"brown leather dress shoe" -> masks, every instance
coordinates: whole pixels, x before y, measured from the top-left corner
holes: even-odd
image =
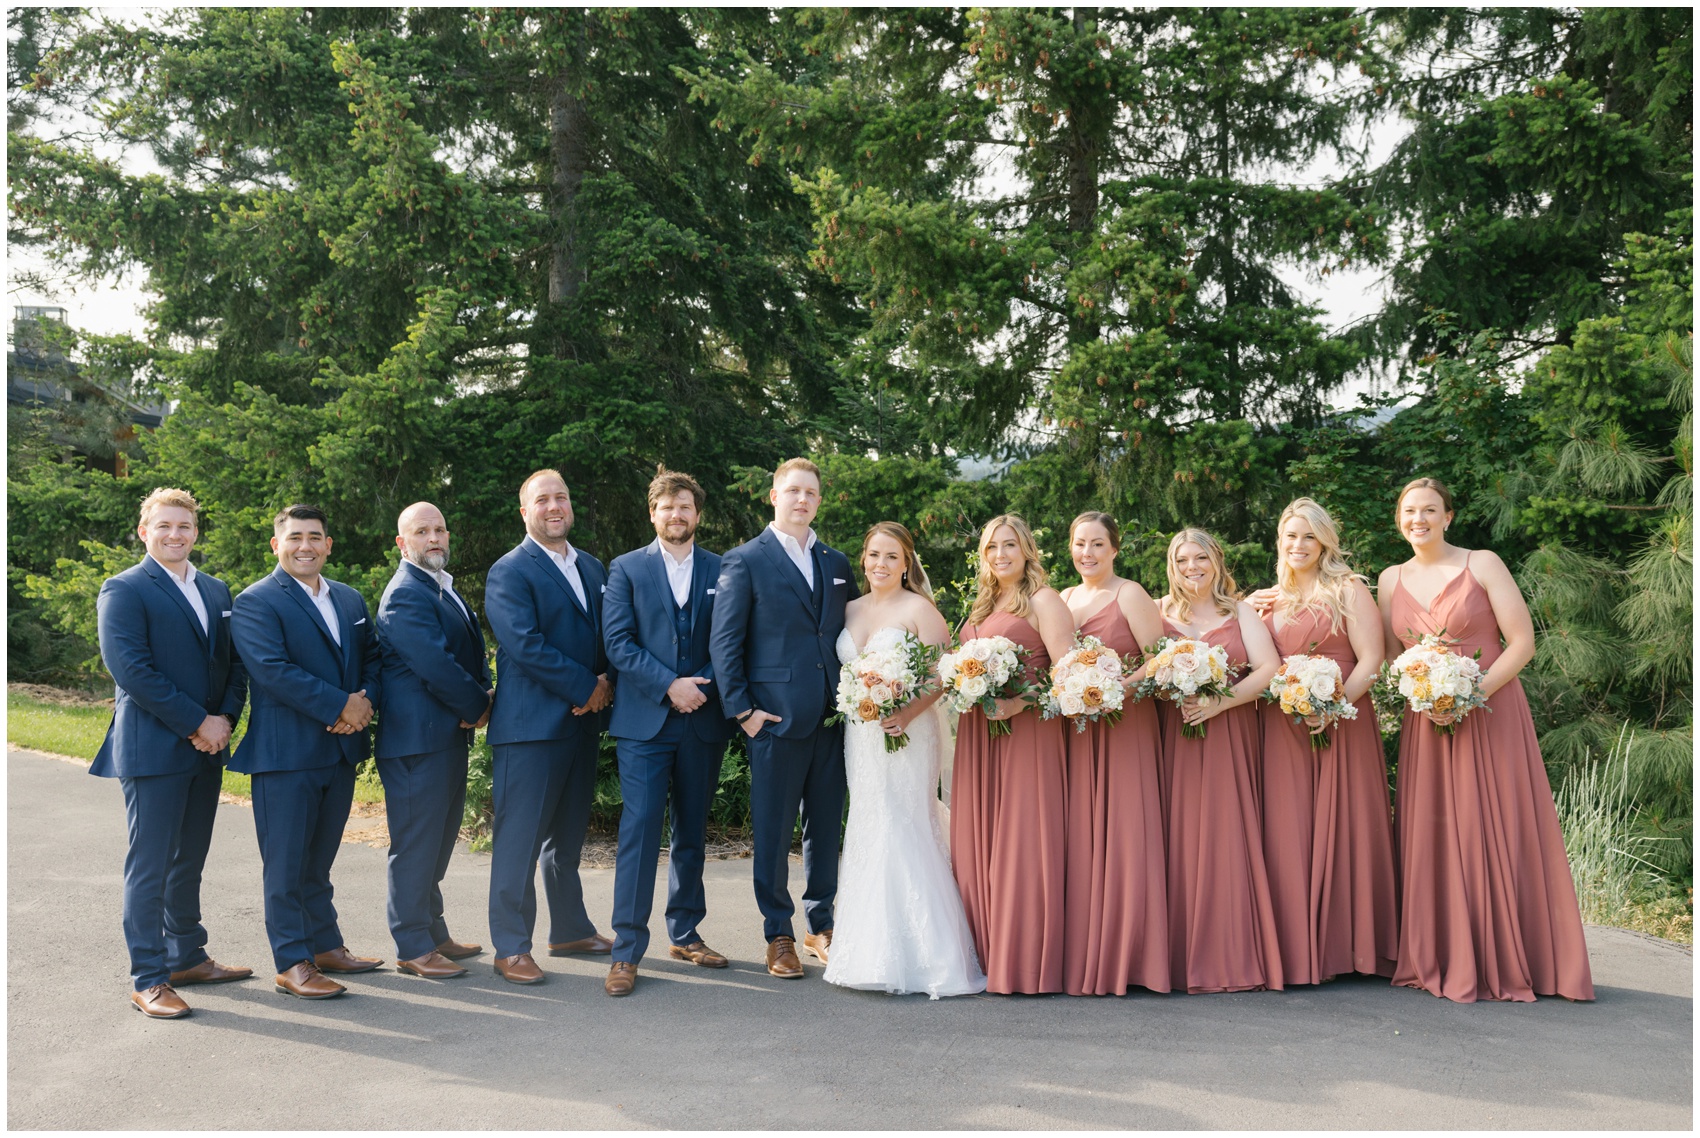
[[[806,934],[804,938],[804,948],[813,955],[823,964],[827,963],[833,930],[829,929],[822,932]]]
[[[307,999],[327,999],[341,995],[347,990],[344,986],[325,977],[317,966],[311,961],[302,961],[277,976],[274,982],[277,991]]]
[[[344,974],[353,974],[373,970],[385,962],[380,958],[368,958],[357,956],[344,946],[316,954],[313,962],[321,972]]]
[[[467,975],[467,970],[435,950],[421,957],[411,960],[400,961],[397,965],[398,971],[429,979],[447,979]]]
[[[595,933],[589,937],[564,943],[551,943],[548,947],[549,956],[562,956],[574,954],[586,954],[599,955],[612,953],[613,940]]]
[[[169,983],[155,985],[143,991],[131,993],[132,1005],[149,1018],[164,1019],[180,1018],[191,1014],[191,1009],[174,990]]]
[[[474,943],[458,943],[451,938],[436,946],[435,951],[439,954],[451,960],[464,959],[481,954],[483,950],[481,945]]]
[[[494,969],[503,979],[515,984],[534,984],[543,982],[546,976],[537,965],[529,952],[510,957],[494,959]]]
[[[804,974],[804,970],[797,955],[793,938],[786,936],[776,936],[768,945],[766,959],[767,969],[771,975],[781,978],[801,978]]]
[[[670,947],[669,954],[673,959],[687,960],[697,965],[710,968],[726,968],[729,964],[728,959],[717,953],[700,940],[682,946],[674,945]]]
[[[618,997],[630,994],[635,986],[637,967],[635,963],[627,962],[613,962],[604,985],[605,991],[609,996]]]
[[[252,976],[253,972],[252,968],[224,966],[209,958],[193,968],[171,973],[170,984],[174,986],[183,986],[195,984],[220,983],[246,979]]]

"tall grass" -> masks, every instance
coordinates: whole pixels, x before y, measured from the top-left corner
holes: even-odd
[[[1667,899],[1672,887],[1657,870],[1657,848],[1662,839],[1639,830],[1631,793],[1630,767],[1635,737],[1626,724],[1604,762],[1579,764],[1570,771],[1554,799],[1564,837],[1583,919],[1589,923],[1641,928],[1645,923],[1644,912],[1651,903]]]

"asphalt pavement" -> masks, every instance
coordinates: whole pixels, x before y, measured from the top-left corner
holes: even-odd
[[[488,952],[458,981],[432,982],[396,973],[385,923],[384,850],[344,844],[333,879],[348,947],[392,960],[383,970],[349,978],[347,996],[311,1003],[274,992],[262,919],[259,856],[249,809],[222,805],[202,894],[214,958],[256,969],[249,982],[183,989],[195,1013],[182,1021],[150,1021],[132,1009],[119,917],[125,826],[120,787],[68,763],[17,750],[8,754],[7,1121],[12,1129],[999,1129],[1390,1128],[1691,1130],[1693,1119],[1693,955],[1684,948],[1616,929],[1587,929],[1598,1001],[1459,1005],[1365,978],[1275,993],[1107,998],[971,997],[946,1000],[845,991],[825,984],[812,957],[802,981],[768,977],[747,859],[709,863],[707,942],[734,960],[729,970],[705,970],[650,954],[633,995],[616,1001],[601,992],[607,957],[540,958],[547,983],[515,987],[494,976]],[[488,857],[461,848],[443,886],[454,936],[487,944]],[[590,908],[607,932],[613,870],[584,871]]]

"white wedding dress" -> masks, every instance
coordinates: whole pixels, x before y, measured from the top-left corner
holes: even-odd
[[[982,992],[986,985],[949,861],[948,812],[937,795],[945,733],[937,703],[909,725],[907,746],[888,754],[878,724],[848,723],[844,731],[849,811],[840,867],[833,938],[824,980],[841,986],[896,993],[925,993],[933,998]],[[882,628],[871,636],[867,648],[894,646],[905,633],[901,628]],[[844,663],[859,654],[847,629],[840,634],[836,651]]]

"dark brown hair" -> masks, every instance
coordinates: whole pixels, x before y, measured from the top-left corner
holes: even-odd
[[[1102,526],[1105,530],[1113,550],[1119,551],[1122,543],[1121,533],[1118,524],[1110,514],[1099,511],[1088,511],[1080,514],[1071,522],[1068,533],[1071,543],[1076,528],[1084,523],[1094,522]]]
[[[682,491],[688,491],[692,495],[696,509],[700,512],[705,504],[705,494],[699,483],[691,475],[666,469],[664,465],[658,463],[655,475],[648,487],[648,506],[652,511],[659,501],[672,498]]]

